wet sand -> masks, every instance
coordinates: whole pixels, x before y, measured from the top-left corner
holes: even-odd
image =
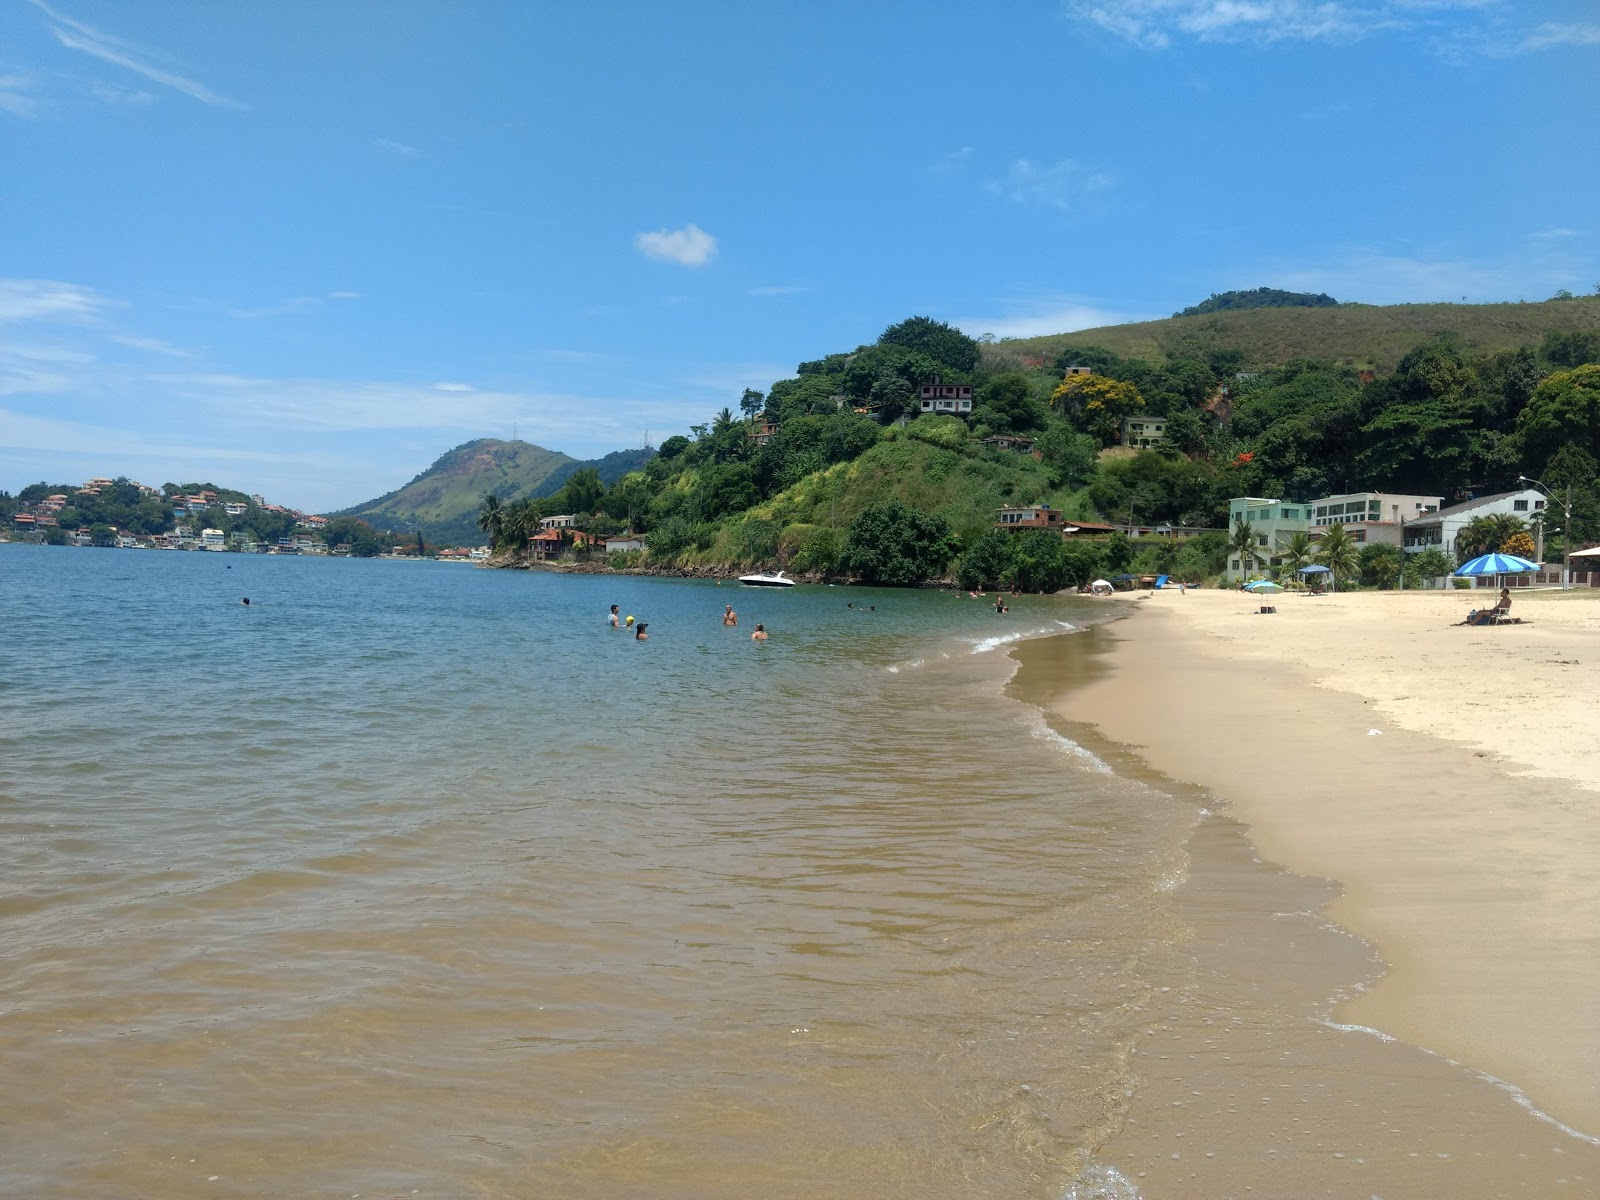
[[[1514,1085],[1537,1108],[1585,1135],[1600,1135],[1600,836],[1594,818],[1600,771],[1592,751],[1594,700],[1600,688],[1600,601],[1586,597],[1518,597],[1518,611],[1533,624],[1501,629],[1450,627],[1466,608],[1459,595],[1279,597],[1275,615],[1237,593],[1199,593],[1131,602],[1130,619],[1113,627],[1109,671],[1055,701],[1057,717],[1088,724],[1166,776],[1207,787],[1245,826],[1259,854],[1304,875],[1338,881],[1327,917],[1371,943],[1389,968],[1373,985],[1337,1006],[1337,1022],[1376,1030]],[[1449,741],[1420,730],[1449,731]]]

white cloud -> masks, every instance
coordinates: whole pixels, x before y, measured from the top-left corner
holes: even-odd
[[[773,297],[799,294],[815,290],[811,287],[806,285],[770,285],[748,288],[747,295],[754,297]]]
[[[441,381],[433,385],[434,390],[442,392],[458,393],[471,392],[475,390],[470,384],[458,382]]]
[[[1500,7],[1498,0],[1195,0],[1064,0],[1063,11],[1068,18],[1145,48],[1161,50],[1181,38],[1199,42],[1268,44],[1293,41],[1355,41],[1377,33],[1409,30],[1432,33],[1451,27],[1451,18],[1489,13]]]
[[[692,223],[679,230],[662,230],[637,234],[634,240],[635,247],[649,258],[677,263],[684,266],[698,267],[708,262],[717,253],[717,239]]]
[[[307,296],[289,297],[275,304],[252,308],[230,308],[225,311],[228,316],[242,320],[254,320],[302,313],[319,309],[329,300],[351,300],[360,298],[359,292],[335,291],[322,296]]]
[[[130,43],[100,31],[54,10],[41,0],[31,1],[53,21],[51,32],[61,45],[126,69],[208,105],[243,109],[247,106],[215,92],[201,83],[147,63],[136,56],[144,53]]]
[[[1547,23],[1536,26],[1525,35],[1519,47],[1523,52],[1575,46],[1600,46],[1600,24],[1586,23]]]
[[[160,339],[126,335],[112,335],[108,340],[126,347],[178,358],[187,358],[192,356],[188,352]]]
[[[409,144],[386,138],[379,138],[373,140],[373,145],[380,153],[400,157],[421,157],[422,153],[419,149]]]
[[[1061,333],[1149,319],[1148,315],[1118,312],[1070,298],[1059,297],[1028,302],[1010,301],[1001,303],[1002,315],[957,317],[952,320],[953,324],[971,337],[1022,338]]]
[[[33,85],[32,79],[24,75],[0,75],[0,111],[7,112],[17,116],[33,116],[38,108],[37,101],[27,92]]]
[[[78,285],[48,280],[0,279],[0,324],[30,320],[86,320],[95,318],[110,302],[91,289]]]
[[[989,191],[1019,204],[1054,208],[1065,211],[1077,207],[1083,200],[1112,186],[1115,180],[1104,170],[1088,168],[1068,158],[1051,164],[1041,164],[1029,159],[1017,159],[1011,166],[1003,179],[990,181],[987,187]]]

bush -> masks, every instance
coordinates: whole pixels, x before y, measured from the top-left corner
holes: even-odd
[[[893,586],[915,586],[940,573],[954,555],[955,545],[948,523],[939,517],[911,510],[898,501],[888,501],[868,508],[858,515],[848,529],[840,559],[840,566],[866,583]]]

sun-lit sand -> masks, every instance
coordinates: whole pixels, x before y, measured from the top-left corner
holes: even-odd
[[[1061,715],[1094,724],[1168,775],[1208,786],[1248,824],[1263,855],[1304,873],[1331,877],[1343,887],[1328,915],[1373,942],[1392,969],[1375,988],[1341,1005],[1340,1019],[1385,1031],[1505,1080],[1526,1092],[1535,1105],[1587,1134],[1600,1135],[1600,759],[1594,752],[1600,697],[1600,593],[1524,592],[1514,598],[1521,625],[1482,628],[1454,624],[1492,592],[1366,593],[1320,597],[1287,594],[1270,599],[1277,612],[1261,614],[1263,600],[1234,592],[1201,591],[1116,600],[1132,619],[1116,624],[1107,677],[1062,699]]]

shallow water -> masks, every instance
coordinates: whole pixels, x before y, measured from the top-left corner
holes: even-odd
[[[0,546],[0,849],[7,867],[0,905],[0,1195],[37,1197],[256,1196],[710,1197],[1177,1196],[1271,1186],[1263,1120],[1207,1124],[1157,1098],[1193,1080],[1157,1043],[1201,1055],[1218,1019],[1274,1050],[1207,1067],[1251,1084],[1269,1072],[1306,1092],[1320,1070],[1340,1072],[1339,1101],[1359,1102],[1369,1070],[1406,1072],[1405,1048],[1329,1029],[1328,999],[1378,970],[1370,951],[1317,919],[1326,886],[1272,872],[1201,795],[1154,778],[1088,731],[1053,728],[1031,701],[1092,667],[1093,634],[1042,641],[1013,680],[1012,639],[1082,626],[1105,612],[1085,602],[1021,598],[1009,616],[952,594],[806,587],[778,594],[683,581],[482,571],[463,566]],[[1479,1133],[1533,1128],[1576,1158],[1585,1152],[1458,1068],[1441,1064],[1437,1095],[1486,1096]],[[1190,1192],[1162,1142],[1189,1129],[1230,1156],[1221,1191]],[[1292,1154],[1296,1185],[1348,1183],[1331,1157]],[[651,625],[646,643],[604,628],[611,602]],[[1397,1159],[1375,1183],[1408,1195],[1427,1178]],[[739,629],[720,626],[725,601],[739,608]],[[755,620],[774,632],[765,646],[747,640]],[[1307,1044],[1327,1055],[1285,1070]]]

